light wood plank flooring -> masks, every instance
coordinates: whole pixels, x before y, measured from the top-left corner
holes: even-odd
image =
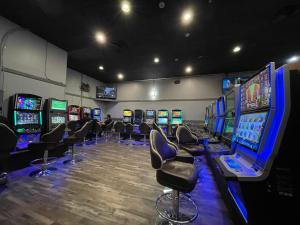
[[[156,182],[155,171],[151,168],[150,161],[149,147],[137,146],[131,147],[111,142],[79,147],[83,153],[83,161],[73,166],[61,164],[65,158],[59,159],[55,165],[59,169],[49,177],[32,178],[27,175],[34,169],[30,167],[10,173],[10,181],[6,189],[0,193],[0,225],[7,225],[118,225],[155,224],[157,217],[155,206],[156,199],[162,192],[164,188]],[[228,217],[226,208],[217,189],[211,173],[205,163],[204,158],[199,171],[200,176],[198,184],[192,193],[192,197],[196,202],[199,208],[199,216],[193,224],[198,225],[227,225],[232,224]]]

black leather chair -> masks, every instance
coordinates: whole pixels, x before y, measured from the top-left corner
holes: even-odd
[[[17,143],[17,139],[18,139],[13,130],[8,126],[6,124],[0,123],[0,136],[3,141],[0,146],[0,185],[2,185],[6,183],[7,181],[7,173],[5,172],[8,168],[8,164],[7,162],[10,155],[10,151],[15,147]]]
[[[75,151],[74,146],[75,144],[84,142],[85,137],[88,133],[92,127],[92,126],[93,121],[86,122],[86,124],[82,126],[82,128],[77,131],[72,135],[64,139],[64,143],[68,145],[70,150],[65,153],[71,156],[70,159],[64,161],[64,164],[69,164],[67,163],[75,164],[80,161],[82,161],[81,159],[77,159],[76,156],[77,155]]]
[[[130,135],[129,136],[129,139],[127,143],[129,145],[133,145],[132,140],[132,135],[134,128],[134,127],[131,123],[127,123],[129,124],[126,124],[125,128],[126,134]]]
[[[176,160],[188,163],[194,163],[194,158],[191,154],[184,150],[179,148],[177,145],[169,140],[161,128],[155,123],[153,125],[153,129],[157,130],[171,146],[172,144],[173,146],[176,150]]]
[[[56,170],[56,168],[52,168],[48,167],[55,162],[56,158],[57,157],[48,157],[49,151],[50,151],[56,148],[56,147],[60,142],[63,138],[65,131],[66,125],[64,124],[59,124],[58,126],[51,131],[41,136],[41,141],[37,143],[32,143],[28,145],[28,149],[32,151],[43,151],[43,157],[32,161],[30,163],[31,166],[37,167],[39,168],[31,173],[30,172],[30,176],[35,177],[39,177],[49,175],[54,170]]]
[[[143,122],[144,123],[141,123],[139,128],[140,130],[140,132],[143,136],[143,145],[146,146],[147,146],[146,137],[146,136],[150,135],[151,129],[151,128],[147,123]]]
[[[102,127],[105,138],[106,143],[107,142],[109,138],[110,135],[111,137],[112,133],[112,129],[114,125],[114,121],[112,121],[104,127],[103,128]]]
[[[118,135],[118,141],[116,142],[121,143],[121,134],[125,132],[125,125],[122,121],[118,121],[116,122],[115,122],[114,126],[114,130]]]
[[[179,126],[177,129],[176,133],[176,137],[179,148],[181,148],[189,153],[194,156],[200,156],[204,154],[205,152],[205,148],[201,145],[198,143],[198,139],[187,127],[183,126]]]
[[[156,169],[156,176],[157,182],[163,186],[173,189],[173,193],[164,193],[156,200],[156,209],[160,216],[172,223],[181,224],[190,222],[196,219],[198,212],[195,202],[184,194],[180,195],[180,192],[185,193],[191,192],[194,188],[197,182],[197,170],[193,164],[182,162],[176,160],[176,148],[167,142],[165,138],[156,130],[152,130],[150,134],[150,149],[151,163],[153,168]],[[166,207],[160,207],[163,203],[173,201]],[[180,209],[179,203],[179,202],[186,207]]]

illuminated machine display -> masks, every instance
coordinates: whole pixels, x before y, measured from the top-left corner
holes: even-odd
[[[42,97],[30,94],[16,94],[10,97],[9,104],[9,119],[13,125],[18,137],[17,147],[16,145],[17,150],[27,148],[29,143],[39,142],[40,138],[41,131],[42,125],[42,113],[41,109],[42,103]]]
[[[220,136],[221,138],[224,123],[225,111],[225,105],[224,96],[222,96],[218,98],[216,102],[216,123],[214,129],[214,136],[219,140]]]
[[[146,117],[145,119],[146,123],[151,125],[155,122],[156,118],[156,111],[154,110],[146,110],[146,114],[145,118]]]
[[[92,118],[93,119],[94,119],[98,121],[101,121],[102,119],[102,112],[100,108],[96,108],[92,109],[92,114],[91,112]]]
[[[178,126],[183,124],[183,111],[179,109],[174,109],[172,110],[171,119],[171,128],[172,136],[175,136],[176,129]]]
[[[45,127],[45,132],[49,132],[50,131],[60,124],[68,122],[67,121],[68,105],[68,101],[66,100],[61,100],[53,98],[49,98],[48,100],[47,98],[44,104],[44,109]]]
[[[157,117],[157,124],[168,136],[169,130],[169,111],[164,109],[160,109],[162,110],[158,110]]]
[[[123,112],[123,122],[126,123],[132,123],[133,121],[133,113],[132,111],[128,109],[124,109]]]
[[[135,111],[134,109],[134,124],[139,125],[143,122],[144,122],[144,111],[140,109],[136,109]]]
[[[91,118],[91,113],[92,111],[90,107],[81,107],[81,119],[84,118]]]
[[[222,155],[215,158],[220,172],[227,182],[227,191],[242,219],[249,224],[267,224],[276,223],[281,224],[278,220],[278,215],[284,223],[287,218],[295,217],[296,211],[293,207],[296,203],[294,180],[296,175],[295,169],[297,163],[293,156],[293,148],[298,144],[293,135],[297,132],[299,121],[299,117],[296,113],[300,111],[298,105],[300,79],[299,70],[291,70],[288,65],[283,66],[275,71],[274,63],[270,63],[241,86],[240,91],[240,107],[241,111],[239,116],[237,125],[233,129],[232,143],[233,154],[227,155]],[[230,137],[226,132],[222,135],[226,137]],[[232,131],[230,124],[226,129]]]
[[[80,106],[76,105],[69,105],[68,108],[68,120],[71,121],[79,121],[81,119],[80,114],[81,114],[80,110]]]
[[[204,127],[206,131],[208,131],[209,117],[210,111],[210,107],[208,107],[210,106],[206,107],[205,114],[204,123]]]
[[[215,127],[216,121],[216,102],[214,102],[210,104],[209,107],[209,112],[210,114],[209,113],[208,128],[209,134],[213,135]]]

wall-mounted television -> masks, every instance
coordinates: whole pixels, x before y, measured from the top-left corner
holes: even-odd
[[[102,86],[98,86],[100,87],[96,87],[96,98],[109,99],[116,99],[117,97],[117,91],[116,87]]]

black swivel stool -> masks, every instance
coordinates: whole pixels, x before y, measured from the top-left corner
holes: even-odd
[[[98,144],[98,138],[100,133],[102,132],[102,128],[100,124],[96,121],[94,124],[95,139],[95,143]]]
[[[10,151],[15,147],[17,143],[17,139],[18,139],[13,130],[8,126],[6,124],[0,123],[0,137],[3,138],[4,141],[1,143],[0,148],[0,185],[2,185],[6,184],[7,180],[7,173],[4,171],[9,168],[7,168],[7,162],[10,155]]]
[[[37,143],[32,143],[28,145],[28,149],[32,151],[43,151],[43,158],[36,159],[30,162],[30,166],[38,167],[38,169],[34,171],[30,174],[30,176],[35,177],[39,177],[49,175],[54,170],[56,170],[56,168],[49,168],[49,165],[53,164],[56,160],[58,158],[54,157],[48,157],[49,151],[54,150],[58,144],[59,144],[63,137],[65,132],[66,125],[64,124],[59,124],[58,126],[48,133],[45,134],[41,136],[41,141]]]
[[[157,182],[163,186],[173,189],[172,193],[164,193],[156,200],[156,209],[160,216],[172,223],[181,224],[189,223],[196,219],[198,212],[195,202],[185,194],[180,194],[180,192],[185,193],[191,192],[194,188],[197,182],[197,172],[195,167],[193,164],[182,162],[176,160],[176,150],[173,145],[170,145],[158,131],[152,130],[150,134],[150,140],[151,148],[150,146],[151,163],[153,168],[156,169],[156,176]],[[184,205],[184,207],[180,207],[180,205]]]
[[[70,159],[64,161],[64,164],[69,164],[67,163],[75,164],[80,161],[82,161],[81,159],[77,159],[76,156],[77,155],[75,151],[74,146],[77,143],[81,143],[84,141],[85,137],[88,133],[92,127],[92,126],[93,121],[86,122],[85,125],[81,126],[83,127],[77,131],[72,135],[64,139],[64,143],[68,145],[71,149],[65,153],[71,155]]]
[[[78,121],[69,121],[67,124],[68,132],[68,136],[70,136],[74,134],[78,126]]]
[[[195,157],[198,156],[204,155],[205,153],[205,149],[199,144],[198,139],[191,131],[191,130],[184,126],[179,126],[176,131],[176,137],[179,147],[186,151]]]
[[[151,128],[147,123],[143,122],[144,123],[141,123],[139,128],[141,133],[143,136],[143,145],[146,146],[147,146],[146,137],[146,136],[150,135],[151,129]]]
[[[126,124],[125,128],[126,134],[130,135],[129,136],[129,140],[128,140],[127,144],[132,146],[133,145],[132,140],[132,135],[134,128],[134,127],[131,123],[127,123],[129,124]]]
[[[106,143],[108,141],[109,137],[112,133],[112,129],[114,125],[114,121],[112,121],[104,127],[102,128],[104,133]]]
[[[118,135],[118,141],[116,142],[121,143],[121,134],[125,132],[125,124],[123,122],[119,121],[117,121],[114,125],[114,129],[115,131]]]

